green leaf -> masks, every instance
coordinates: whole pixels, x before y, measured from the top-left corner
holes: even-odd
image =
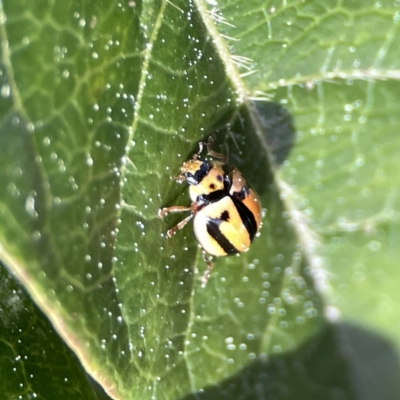
[[[131,399],[226,398],[361,398],[398,398],[400,390],[397,383],[399,338],[396,314],[398,299],[396,268],[399,250],[399,222],[397,137],[395,128],[399,126],[399,31],[400,6],[397,2],[265,1],[207,3],[179,1],[4,1],[0,3],[1,66],[0,78],[0,258],[18,278],[89,373],[115,398]],[[249,251],[238,257],[217,258],[206,289],[199,282],[206,267],[189,225],[167,240],[165,232],[184,217],[177,215],[157,219],[159,207],[189,204],[187,187],[170,179],[211,132],[217,132],[217,150],[226,153],[258,191],[265,212],[262,230]],[[290,122],[272,118],[266,98],[288,108],[297,129],[295,145],[288,156]],[[370,327],[391,339],[390,343],[368,331]],[[385,396],[376,382],[385,382]],[[71,398],[67,390],[58,398]]]
[[[323,292],[326,307],[335,307],[344,318],[372,327],[390,338],[399,346],[400,339],[396,318],[399,298],[396,275],[399,252],[399,183],[397,150],[400,144],[397,129],[400,123],[399,104],[399,78],[400,62],[396,54],[400,44],[399,27],[400,13],[399,4],[390,2],[353,2],[343,5],[333,1],[302,4],[289,2],[281,8],[272,2],[260,12],[253,8],[253,28],[245,27],[246,13],[236,11],[229,3],[221,5],[222,15],[235,21],[235,27],[221,25],[221,33],[242,39],[233,43],[232,52],[251,58],[258,71],[244,79],[250,88],[261,91],[279,87],[274,93],[274,100],[286,105],[294,116],[298,130],[296,146],[277,178],[277,182],[311,265],[317,275],[321,266],[328,278],[330,289]],[[266,43],[257,40],[262,36],[270,38]]]
[[[24,291],[10,274],[0,264],[0,287],[1,291],[0,306],[0,366],[2,378],[0,382],[1,393],[4,399],[40,399],[71,398],[88,400],[96,398],[84,374],[80,363],[52,328],[45,316],[34,306]]]

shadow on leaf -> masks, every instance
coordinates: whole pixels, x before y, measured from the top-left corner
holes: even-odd
[[[218,385],[207,387],[195,394],[189,395],[181,400],[262,400],[266,399],[271,400],[293,399],[300,400],[345,400],[349,399],[364,400],[396,400],[400,398],[400,367],[399,360],[392,345],[384,338],[364,329],[350,324],[343,323],[335,325],[328,325],[318,334],[294,352],[272,357],[267,361],[257,360],[238,374],[223,381]]]

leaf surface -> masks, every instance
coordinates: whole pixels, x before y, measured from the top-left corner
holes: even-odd
[[[220,24],[222,34],[242,39],[232,43],[231,51],[251,59],[255,73],[243,78],[252,90],[265,91],[275,87],[274,100],[286,105],[294,116],[298,131],[296,145],[277,178],[278,185],[286,198],[286,206],[292,217],[304,249],[317,276],[321,265],[328,276],[330,289],[325,286],[324,298],[326,306],[332,305],[344,317],[380,331],[399,344],[398,325],[393,323],[400,298],[397,288],[397,271],[399,251],[399,201],[398,150],[400,145],[397,129],[400,123],[399,104],[399,79],[400,63],[396,50],[400,46],[399,23],[400,13],[399,4],[390,2],[355,1],[343,4],[337,1],[300,3],[293,1],[280,5],[272,1],[264,6],[250,5],[247,13],[239,12],[232,2],[220,4],[222,14],[228,21],[235,20],[234,26]],[[250,26],[244,24],[250,13],[254,23]]]
[[[79,362],[59,337],[43,314],[34,305],[21,287],[2,265],[0,265],[0,287],[2,295],[0,299],[0,366],[2,378],[0,382],[1,393],[4,399],[30,399],[72,398],[84,400],[96,399]]]
[[[2,45],[0,86],[0,258],[13,271],[87,369],[114,398],[139,399],[212,398],[227,393],[253,397],[256,389],[281,399],[285,390],[308,399],[322,392],[325,399],[338,386],[343,398],[378,393],[371,382],[366,390],[358,379],[373,371],[375,356],[366,356],[364,348],[356,343],[374,343],[392,362],[384,364],[383,371],[399,371],[392,346],[364,331],[340,326],[322,327],[340,316],[379,331],[398,345],[396,261],[398,257],[399,224],[397,135],[399,94],[398,25],[400,3],[355,1],[345,5],[338,1],[236,2],[148,2],[13,2],[8,0],[0,3]],[[169,240],[165,232],[183,218],[179,214],[157,219],[159,207],[189,204],[187,188],[170,179],[211,132],[217,132],[217,150],[226,153],[258,191],[265,213],[262,230],[249,251],[239,257],[218,258],[206,289],[199,286],[205,265],[189,224]],[[263,102],[269,97],[291,112],[297,131],[292,153],[276,156],[274,145],[289,147],[288,139],[271,139],[272,122]],[[386,373],[388,393],[398,393],[394,376]],[[309,379],[323,389],[316,390],[295,366],[302,365]],[[341,352],[345,344],[355,349],[355,359]],[[359,371],[361,354],[372,368]],[[283,391],[265,383],[266,373]],[[328,369],[325,360],[336,359]],[[313,356],[320,368],[314,370]]]

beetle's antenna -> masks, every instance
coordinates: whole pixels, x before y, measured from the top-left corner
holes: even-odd
[[[212,149],[212,145],[215,140],[215,137],[212,135],[210,135],[208,139],[207,146],[207,151],[210,156],[214,158],[221,159],[224,164],[228,163],[227,162],[227,160],[226,156],[220,153],[216,152]]]
[[[199,148],[198,152],[193,155],[193,160],[198,159],[200,155],[203,151],[205,144],[204,142],[199,142]]]

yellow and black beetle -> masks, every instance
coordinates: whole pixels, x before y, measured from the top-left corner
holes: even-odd
[[[185,180],[189,185],[189,194],[192,202],[190,207],[180,206],[173,206],[160,209],[158,213],[159,218],[171,213],[176,212],[190,211],[190,215],[168,231],[166,236],[171,237],[176,231],[181,229],[193,218],[193,228],[195,236],[203,251],[203,257],[208,267],[202,278],[202,287],[207,283],[212,267],[212,261],[206,257],[205,253],[215,256],[225,256],[247,251],[261,224],[261,204],[255,191],[248,186],[240,171],[236,168],[228,166],[224,155],[212,150],[213,137],[210,136],[207,145],[207,152],[213,161],[208,161],[200,156],[207,143],[199,142],[199,151],[193,155],[192,159],[183,163],[179,176],[172,178],[181,183]]]

